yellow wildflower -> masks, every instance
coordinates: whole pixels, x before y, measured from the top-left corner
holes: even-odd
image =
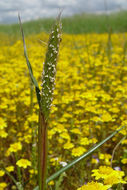
[[[97,143],[98,140],[95,138],[93,138],[89,140],[89,142],[94,144]]]
[[[0,177],[2,177],[5,173],[3,170],[0,170]]]
[[[1,130],[0,128],[0,137],[2,138],[6,138],[8,135],[7,131],[6,133],[5,130]]]
[[[99,169],[96,169],[92,170],[92,174],[93,172],[92,176],[95,176],[96,181],[97,180],[101,178],[105,179],[105,178],[111,174],[112,174],[113,170],[111,167],[101,166],[100,165]]]
[[[60,134],[60,138],[61,137],[64,139],[70,140],[70,137],[68,133],[64,132]]]
[[[94,176],[96,180],[100,179],[100,178],[104,179],[104,183],[110,185],[116,184],[119,183],[125,183],[125,181],[121,178],[125,175],[123,171],[113,170],[111,167],[101,166],[100,165],[99,169],[92,170],[93,174],[91,175]]]
[[[126,139],[122,141],[121,144],[127,144],[127,139]]]
[[[32,114],[34,115],[29,116],[28,121],[31,122],[38,122],[38,115],[34,113]]]
[[[64,149],[70,149],[74,147],[74,146],[69,140],[68,142],[64,144]]]
[[[54,181],[53,180],[49,182],[48,185],[54,186],[52,185],[54,185]]]
[[[80,156],[81,155],[85,152],[86,152],[86,149],[85,148],[80,146],[81,147],[73,148],[72,151],[72,155],[76,157],[76,156]]]
[[[101,116],[101,118],[103,122],[107,122],[112,121],[112,119],[111,115],[107,112],[105,113]]]
[[[124,164],[127,164],[127,158],[124,158],[120,161]]]
[[[15,171],[14,170],[14,166],[9,166],[5,168],[7,169],[6,170],[9,172]]]
[[[104,160],[106,165],[109,165],[110,164],[110,160],[112,156],[109,154],[104,154],[100,153],[99,155],[99,159]]]
[[[5,121],[1,118],[0,119],[0,130],[5,129],[3,128],[7,127],[7,125]]]
[[[29,160],[25,159],[21,159],[17,161],[16,164],[17,165],[20,167],[27,168],[29,166],[31,166],[31,162]]]
[[[104,185],[101,183],[95,182],[91,182],[87,184],[82,186],[83,187],[81,187],[76,190],[106,190],[110,188],[112,186],[108,185]]]
[[[99,162],[98,159],[92,158],[92,162],[91,160],[92,164],[97,164]]]
[[[104,184],[108,185],[112,185],[111,186],[115,184],[124,183],[125,183],[127,182],[123,180],[122,177],[124,176],[124,172],[120,171],[115,171],[113,172],[108,176],[104,179]]]
[[[81,132],[78,128],[75,128],[70,131],[75,134],[79,134],[80,136]]]
[[[4,190],[7,186],[7,184],[3,182],[1,182],[0,185],[0,190]]]
[[[83,145],[89,145],[89,139],[86,137],[80,139],[80,144]]]
[[[7,152],[8,154],[9,155],[11,154],[9,153],[16,152],[22,149],[22,144],[19,142],[11,144]]]

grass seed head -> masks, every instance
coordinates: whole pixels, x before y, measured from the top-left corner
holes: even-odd
[[[52,99],[55,83],[56,67],[59,50],[59,46],[61,39],[61,27],[60,16],[59,16],[56,21],[56,22],[53,27],[51,31],[51,32],[48,45],[45,61],[43,66],[42,81],[42,85],[41,83],[42,88],[41,93],[41,110],[43,113],[45,117],[45,119],[47,119],[49,115],[50,111],[51,103],[52,103]]]

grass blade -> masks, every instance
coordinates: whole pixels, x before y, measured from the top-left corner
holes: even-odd
[[[124,126],[114,132],[102,141],[96,145],[96,146],[92,148],[87,152],[70,163],[58,171],[54,174],[50,176],[47,180],[47,183],[49,183],[49,182],[57,177],[62,173],[66,171],[77,163],[79,162],[88,156],[101,146],[106,142],[112,138],[114,136],[121,130],[126,126]]]
[[[18,15],[20,26],[22,36],[24,51],[24,55],[26,59],[26,61],[28,68],[31,80],[34,85],[36,90],[36,94],[39,106],[40,106],[40,90],[37,82],[34,76],[33,77],[33,73],[31,65],[27,55],[26,43],[25,42],[24,32],[23,31],[21,19],[19,13]]]
[[[114,136],[126,126],[124,126],[114,132],[105,139],[97,144],[96,146],[92,148],[87,152],[81,156],[70,163],[64,167],[54,174],[50,176],[47,180],[47,183],[49,183],[49,182],[57,177],[62,173],[66,171],[73,166],[88,156],[93,152],[96,150],[106,142],[112,138]]]
[[[76,164],[81,161],[92,153],[96,150],[106,142],[112,138],[114,136],[120,131],[127,126],[124,126],[119,129],[115,131],[110,135],[102,141],[96,145],[96,146],[92,148],[87,152],[73,161],[71,162],[67,165],[52,175],[48,178],[46,182],[48,183],[56,178],[61,174],[66,171],[70,168]],[[34,190],[39,190],[39,188],[37,187],[35,187]]]

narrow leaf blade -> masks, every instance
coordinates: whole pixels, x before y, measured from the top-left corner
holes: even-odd
[[[18,15],[20,26],[22,36],[24,51],[24,55],[26,59],[26,62],[28,67],[29,73],[31,80],[34,85],[36,89],[36,94],[39,106],[40,106],[40,90],[37,82],[34,76],[33,77],[33,73],[31,65],[27,55],[26,43],[25,42],[24,32],[23,31],[21,19],[19,13]]]
[[[114,136],[120,131],[127,126],[122,126],[121,128],[115,131],[110,135],[102,141],[98,143],[95,147],[92,148],[87,152],[73,161],[69,163],[69,164],[62,168],[58,171],[49,177],[46,182],[48,183],[52,180],[53,180],[59,176],[61,174],[66,171],[77,163],[79,162],[88,156],[92,153],[109,140]],[[34,190],[39,190],[39,187],[38,186],[33,189]]]
[[[98,148],[103,145],[103,144],[109,140],[114,136],[121,130],[126,126],[124,126],[114,132],[102,141],[98,143],[95,147],[92,148],[87,152],[73,161],[71,162],[67,165],[58,171],[54,174],[50,176],[47,180],[47,183],[49,183],[49,182],[57,177],[62,173],[66,171],[77,163],[79,162],[88,156],[92,153]]]

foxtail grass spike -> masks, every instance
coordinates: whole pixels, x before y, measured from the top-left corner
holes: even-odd
[[[59,51],[59,46],[61,39],[61,28],[60,15],[59,15],[54,26],[53,27],[51,31],[50,37],[49,39],[47,51],[45,61],[43,66],[42,81],[42,85],[41,83],[42,88],[41,93],[41,108],[43,113],[44,113],[46,121],[48,119],[50,111],[51,103],[52,105],[53,94],[55,83],[56,68],[58,55]]]
[[[51,32],[48,44],[46,56],[45,61],[43,66],[42,81],[42,89],[40,93],[40,99],[41,97],[40,104],[39,124],[38,133],[38,176],[39,190],[46,190],[46,186],[47,168],[47,161],[48,143],[47,130],[49,114],[53,96],[53,94],[55,83],[56,68],[58,55],[59,50],[59,46],[61,39],[61,30],[60,15],[59,15],[51,31]]]

